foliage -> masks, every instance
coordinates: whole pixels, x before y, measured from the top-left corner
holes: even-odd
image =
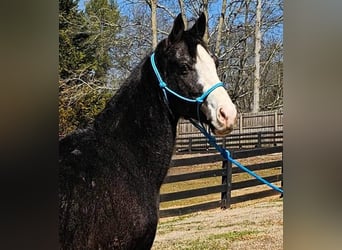
[[[59,72],[60,78],[65,79],[72,76],[74,70],[82,69],[84,64],[86,63],[84,59],[84,53],[82,49],[82,45],[87,36],[82,30],[84,21],[82,15],[77,12],[77,1],[69,0],[60,0],[59,5],[59,68]]]
[[[88,1],[84,12],[77,9],[78,1],[70,0],[59,0],[59,7],[60,11],[59,20],[59,72],[60,76],[59,85],[59,109],[60,121],[59,132],[60,136],[64,136],[77,128],[82,128],[86,127],[88,123],[92,121],[95,115],[102,110],[106,102],[113,93],[113,88],[108,82],[108,72],[113,65],[111,54],[117,40],[116,36],[119,31],[119,27],[117,24],[119,20],[119,13],[116,5],[105,0],[98,1],[94,0]]]
[[[115,47],[116,43],[116,36],[119,30],[119,26],[117,25],[119,18],[119,13],[115,4],[113,3],[109,4],[108,0],[91,0],[86,4],[85,13],[87,26],[90,36],[86,43],[87,48],[93,52],[88,54],[90,56],[95,59],[92,68],[95,72],[95,78],[102,78],[106,76],[108,70],[112,67],[111,54],[111,49]]]
[[[59,129],[61,137],[71,132],[77,128],[85,128],[93,119],[104,107],[106,103],[112,95],[112,92],[106,89],[100,90],[95,87],[97,86],[92,86],[85,84],[80,84],[72,87],[66,88],[61,91],[60,96],[59,103],[60,125]]]

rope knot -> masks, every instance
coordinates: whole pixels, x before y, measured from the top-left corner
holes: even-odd
[[[164,81],[160,81],[159,84],[160,87],[164,89],[167,85],[166,84]]]
[[[195,99],[197,103],[203,103],[204,101],[202,96],[199,97]]]

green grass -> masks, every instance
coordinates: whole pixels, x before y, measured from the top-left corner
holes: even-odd
[[[158,224],[158,234],[163,235],[168,233],[174,231],[175,225],[176,225],[185,220],[195,215],[193,214],[189,214],[185,215],[173,217],[172,218],[165,221],[160,221]],[[198,223],[197,222],[188,222],[190,223],[185,223],[182,225],[194,224]]]
[[[245,230],[243,231],[234,231],[226,233],[211,235],[210,235],[208,239],[211,240],[225,240],[230,241],[241,240],[247,238],[252,235],[259,233],[258,231],[249,230]]]

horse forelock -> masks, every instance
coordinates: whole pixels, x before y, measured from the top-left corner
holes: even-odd
[[[196,60],[197,52],[197,45],[199,44],[210,54],[207,43],[200,37],[194,35],[191,31],[187,30],[183,34],[180,40],[172,44],[168,38],[166,38],[159,42],[155,51],[157,55],[161,54],[164,56],[171,56],[179,51],[185,52],[184,51],[188,52],[189,56],[195,60]]]

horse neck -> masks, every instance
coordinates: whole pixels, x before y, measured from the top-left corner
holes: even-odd
[[[142,166],[137,166],[150,174],[151,170],[156,174],[157,178],[164,178],[171,158],[175,140],[178,117],[174,117],[171,113],[166,103],[164,102],[162,93],[152,69],[150,62],[147,58],[135,69],[114,97],[110,101],[104,110],[95,121],[97,133],[105,140],[105,147],[109,150],[113,149],[126,152],[118,152],[122,154],[132,154],[132,157]]]

